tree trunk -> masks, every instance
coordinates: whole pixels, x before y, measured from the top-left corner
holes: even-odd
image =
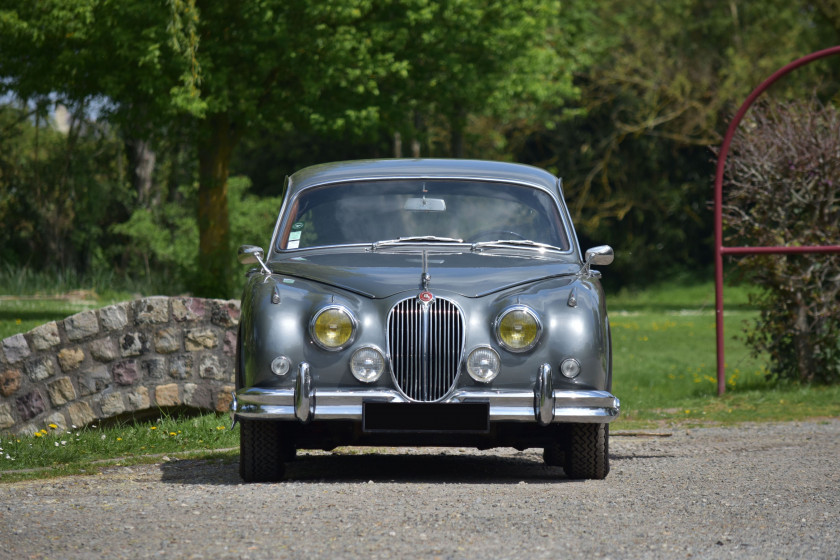
[[[814,374],[811,357],[813,350],[811,343],[808,312],[808,308],[804,301],[804,296],[801,294],[796,294],[797,312],[797,318],[795,323],[794,340],[800,379],[806,382],[811,382],[814,378]]]
[[[464,158],[464,132],[466,129],[466,111],[460,109],[456,107],[454,113],[450,118],[450,156],[454,158]]]
[[[402,158],[402,140],[400,132],[394,132],[394,158]]]
[[[204,123],[202,134],[198,142],[199,176],[198,209],[197,213],[199,233],[198,275],[193,282],[193,293],[197,296],[227,298],[232,296],[233,283],[230,250],[230,226],[229,222],[227,184],[231,157],[238,138],[227,114],[215,114],[207,117]]]
[[[139,206],[149,208],[159,203],[159,197],[153,194],[153,174],[156,163],[156,154],[152,150],[148,142],[144,140],[132,139],[125,139],[125,145],[132,185],[137,193]]]

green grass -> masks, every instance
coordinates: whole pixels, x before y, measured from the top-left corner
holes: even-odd
[[[614,392],[622,401],[622,415],[613,425],[613,432],[642,429],[762,421],[788,421],[840,416],[840,386],[806,386],[767,379],[768,364],[763,357],[754,357],[743,342],[743,328],[758,315],[748,304],[749,286],[726,287],[726,395],[717,397],[716,369],[714,287],[710,282],[688,285],[667,284],[642,291],[625,291],[608,295],[614,347]],[[166,417],[153,421],[65,430],[47,427],[37,436],[0,436],[0,482],[95,472],[109,465],[160,462],[165,457],[212,457],[223,460],[236,460],[239,430],[230,430],[228,417],[210,414],[179,419]],[[44,322],[108,304],[111,300],[90,296],[86,299],[69,300],[65,298],[0,299],[0,338],[27,331]]]
[[[714,284],[708,282],[686,286],[669,284],[638,292],[624,291],[607,297],[612,325],[614,358],[614,392],[622,402],[622,415],[613,425],[613,430],[632,429],[682,423],[732,423],[750,421],[781,421],[840,416],[840,386],[806,386],[768,379],[769,364],[764,356],[755,357],[743,341],[745,329],[755,321],[758,312],[749,306],[749,295],[755,288],[743,285],[725,288],[725,312],[724,316],[726,393],[717,397],[716,339],[714,297]]]
[[[93,426],[63,430],[54,425],[47,426],[34,436],[0,436],[0,483],[44,477],[94,473],[107,466],[146,463],[179,458],[234,457],[238,455],[239,436],[238,429],[230,430],[229,416],[212,414],[191,417],[163,417],[150,422],[134,422],[105,427]]]
[[[8,296],[0,296],[0,339],[28,331],[47,322],[60,320],[79,312],[100,307],[109,303],[89,296],[85,297],[72,298],[40,297],[34,298],[12,299]]]

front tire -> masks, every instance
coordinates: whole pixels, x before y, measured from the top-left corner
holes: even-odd
[[[240,475],[244,482],[272,482],[282,480],[285,473],[285,461],[290,460],[294,457],[295,448],[292,442],[284,435],[281,423],[274,421],[263,421],[240,418]]]
[[[609,472],[609,424],[572,424],[570,426],[563,467],[567,476],[572,479],[604,479]]]

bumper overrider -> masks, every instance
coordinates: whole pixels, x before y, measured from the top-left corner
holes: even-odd
[[[489,422],[535,422],[544,426],[554,423],[610,423],[620,414],[620,400],[607,391],[593,390],[553,390],[551,366],[543,364],[539,369],[533,391],[464,389],[456,390],[438,403],[442,404],[465,403],[482,403],[487,405]],[[241,389],[234,393],[231,411],[233,418],[295,420],[305,423],[315,420],[338,420],[363,421],[365,403],[412,403],[397,390],[380,388],[367,390],[329,389],[315,388],[309,365],[303,362],[298,368],[294,389],[282,389],[253,387]]]

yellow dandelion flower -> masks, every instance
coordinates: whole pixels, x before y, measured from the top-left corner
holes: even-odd
[[[51,428],[52,429],[56,429],[59,427],[56,424],[52,423],[47,426]]]
[[[43,437],[43,434],[41,432],[37,432],[33,435],[36,437]]]
[[[121,437],[117,437],[116,440],[118,441],[122,441],[122,438]]]
[[[157,428],[156,426],[152,426],[151,428],[150,426],[150,430],[156,430]]]
[[[220,430],[225,430],[225,427],[223,426],[219,426],[215,429]]]
[[[169,435],[171,436],[175,436],[178,435],[174,432],[170,432]]]

